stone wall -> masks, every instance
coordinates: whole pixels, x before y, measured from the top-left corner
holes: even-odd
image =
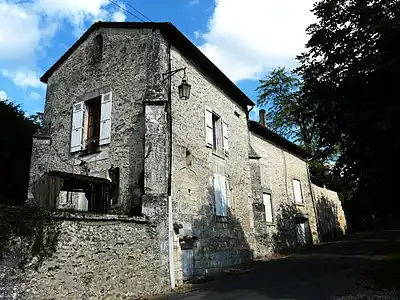
[[[250,134],[251,145],[260,158],[250,158],[253,200],[256,243],[256,256],[262,256],[270,254],[273,251],[279,251],[296,246],[295,225],[295,217],[298,216],[308,219],[309,229],[309,241],[318,242],[318,234],[315,213],[308,175],[306,161],[274,144],[255,133]],[[264,192],[271,194],[273,213],[273,222],[268,224],[265,220],[265,212],[262,198]],[[303,199],[303,204],[295,204],[293,192],[293,179],[300,180]]]
[[[38,178],[46,170],[56,170],[73,173],[85,174],[85,170],[80,166],[82,162],[86,163],[85,168],[89,169],[88,175],[106,178],[108,169],[112,166],[120,168],[120,196],[119,203],[121,212],[125,213],[130,211],[132,207],[140,206],[142,196],[144,192],[144,155],[145,125],[144,102],[149,101],[167,100],[167,94],[166,85],[162,83],[162,65],[167,63],[167,53],[161,46],[162,37],[158,30],[144,29],[111,29],[101,28],[91,34],[52,75],[48,80],[43,124],[51,138],[48,154],[42,156],[33,153],[31,172],[31,178]],[[72,107],[74,103],[91,99],[108,91],[112,92],[111,143],[100,147],[101,152],[89,155],[81,156],[77,153],[70,154],[70,142],[72,111]],[[102,61],[93,63],[94,44],[93,40],[100,33],[103,38]]]
[[[171,53],[171,70],[186,67],[186,72],[191,89],[191,96],[187,101],[179,99],[177,86],[181,83],[183,71],[172,77],[172,184],[173,222],[180,227],[179,234],[175,236],[175,248],[179,248],[178,240],[187,237],[196,237],[193,244],[195,273],[200,276],[209,274],[225,268],[251,259],[252,217],[250,202],[250,187],[248,158],[248,134],[246,114],[246,107],[242,107],[218,88],[212,80],[203,73],[200,68],[189,61],[176,49],[172,46]],[[206,147],[205,126],[205,109],[207,105],[227,121],[229,132],[229,156],[215,154],[211,149]],[[213,172],[225,175],[228,183],[229,219],[222,222],[215,217]],[[178,256],[176,269],[181,270],[180,259]],[[177,280],[181,279],[181,274],[177,273]],[[236,105],[238,114],[234,113]],[[178,250],[176,254],[181,255]]]
[[[322,241],[329,241],[340,237],[346,233],[347,227],[345,215],[340,201],[337,192],[312,184],[314,194],[316,201],[316,208],[318,216],[319,226],[321,238]]]
[[[169,282],[168,259],[167,250],[160,247],[160,225],[151,224],[141,219],[123,218],[116,216],[101,217],[97,216],[70,215],[66,217],[53,219],[56,224],[52,230],[57,230],[54,250],[46,253],[45,257],[34,255],[35,242],[30,247],[26,247],[27,237],[12,237],[14,244],[4,252],[0,260],[0,299],[35,299],[39,300],[52,299],[136,299],[137,297],[167,292],[170,286]],[[25,264],[20,263],[24,255],[22,249],[28,250],[29,256]]]

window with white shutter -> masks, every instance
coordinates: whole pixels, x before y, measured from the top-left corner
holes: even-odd
[[[100,130],[100,135],[99,144],[102,145],[109,144],[111,139],[111,121],[112,99],[112,93],[110,92],[102,95],[101,104],[101,109]]]
[[[273,217],[272,206],[271,195],[267,193],[263,193],[263,202],[265,210],[265,218],[266,222],[271,223],[273,222]]]
[[[226,181],[225,176],[220,174],[214,173],[214,193],[215,199],[214,197],[215,205],[215,212],[216,216],[218,216],[227,217],[228,213],[228,202],[226,188]]]
[[[293,187],[294,199],[295,203],[300,204],[304,203],[303,202],[302,194],[301,183],[299,180],[293,179]]]
[[[206,146],[209,147],[213,148],[214,147],[213,130],[213,116],[212,109],[206,106],[205,111],[205,120],[206,138]]]
[[[227,120],[223,120],[223,145],[224,153],[227,157],[229,154],[229,149],[228,132],[228,125],[226,121]]]
[[[72,152],[76,152],[82,150],[83,144],[83,133],[84,111],[84,102],[80,102],[73,105],[72,123],[71,134],[71,144],[70,151]]]

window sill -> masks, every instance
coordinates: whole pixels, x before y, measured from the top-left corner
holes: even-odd
[[[81,152],[77,155],[80,157],[88,156],[93,154],[97,154],[101,152],[100,147],[98,149],[94,151],[90,151],[90,152],[86,150],[79,151]]]
[[[218,151],[214,149],[212,149],[212,153],[213,155],[218,157],[222,159],[225,159],[225,155],[219,151]]]
[[[296,206],[299,206],[304,207],[305,205],[304,201],[303,203],[295,203]]]
[[[276,223],[274,222],[266,222],[264,223],[268,226],[276,226]]]
[[[217,216],[216,214],[215,218],[215,222],[222,223],[227,223],[229,222],[229,218],[226,216]]]

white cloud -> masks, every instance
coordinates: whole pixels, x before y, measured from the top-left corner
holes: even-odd
[[[8,99],[8,95],[7,94],[4,90],[0,90],[0,101],[4,101],[4,100]]]
[[[78,36],[92,23],[99,20],[116,20],[121,21],[125,20],[124,14],[112,6],[108,0],[29,0],[25,1],[17,0],[0,0],[0,65],[3,70],[1,71],[2,75],[11,79],[17,86],[24,87],[40,87],[45,86],[41,84],[35,71],[24,71],[27,70],[36,70],[36,55],[44,56],[47,48],[51,45],[51,40],[60,28],[67,22],[73,26],[75,35]],[[111,10],[111,15],[106,9]]]
[[[75,35],[79,35],[92,23],[99,20],[125,20],[125,15],[120,11],[110,14],[106,9],[113,9],[108,0],[32,0],[23,2],[16,0],[0,0],[0,62],[4,62],[17,61],[20,65],[24,65],[28,59],[34,60],[35,51],[40,47],[44,40],[52,38],[65,21],[73,25]]]
[[[42,98],[42,97],[39,93],[35,92],[34,93],[33,91],[29,93],[28,98],[34,100],[38,100]]]
[[[4,2],[0,2],[0,60],[6,60],[23,59],[32,56],[36,47],[37,47],[40,39],[39,17],[25,6]]]
[[[126,16],[120,11],[118,11],[114,13],[112,17],[112,20],[116,22],[124,22],[126,20]]]
[[[296,63],[294,57],[304,51],[305,45],[308,40],[305,30],[311,23],[315,22],[315,17],[310,11],[315,0],[287,0],[283,1],[261,0],[217,0],[213,15],[209,21],[208,31],[200,35],[205,41],[199,48],[228,76],[234,81],[245,79],[255,79],[268,68],[280,66],[294,67]]]
[[[45,88],[45,86],[39,79],[36,72],[31,70],[19,70],[15,72],[10,72],[7,70],[3,69],[2,71],[1,69],[1,75],[13,81],[13,82],[16,86],[24,88],[28,87],[41,88]]]

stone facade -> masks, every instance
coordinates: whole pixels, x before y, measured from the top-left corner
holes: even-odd
[[[118,204],[113,206],[111,212],[123,215],[142,215],[146,223],[112,221],[106,216],[94,221],[85,219],[60,221],[62,232],[56,253],[36,271],[27,276],[23,284],[40,299],[45,299],[37,287],[41,285],[43,292],[50,290],[49,299],[63,296],[77,299],[79,294],[89,298],[114,298],[158,293],[168,289],[168,284],[181,284],[184,279],[208,275],[271,253],[296,246],[296,225],[299,220],[307,224],[308,243],[319,242],[315,202],[311,188],[306,161],[288,150],[251,131],[247,104],[251,103],[227,78],[218,80],[207,64],[212,64],[192,45],[181,46],[187,41],[166,25],[173,32],[169,34],[156,27],[130,27],[103,25],[99,24],[48,77],[44,122],[46,133],[34,140],[31,170],[31,184],[35,183],[46,171],[59,171],[109,179],[108,170],[118,167],[120,171]],[[100,146],[99,152],[88,155],[82,152],[70,153],[72,108],[74,104],[91,99],[112,92],[111,143]],[[206,134],[206,109],[210,109],[223,121],[224,141],[229,140],[229,150],[218,151],[208,146]],[[226,216],[216,216],[215,177],[224,176],[228,204]],[[165,74],[184,67],[191,88],[190,100],[181,100],[177,92],[183,73],[167,78]],[[272,200],[272,222],[266,222],[266,212],[263,200],[263,193],[268,193]],[[303,202],[297,206],[294,202],[293,179],[300,181]],[[93,54],[97,35],[102,35],[102,52],[100,57]],[[115,283],[109,293],[106,287],[109,280]],[[64,288],[54,288],[57,282],[64,282]],[[55,263],[61,266],[54,271]]]
[[[162,231],[158,226],[137,218],[132,218],[89,216],[70,215],[66,217],[55,217],[52,232],[56,237],[54,250],[47,253],[46,258],[33,254],[33,248],[28,247],[28,260],[23,271],[20,264],[25,242],[27,237],[15,237],[15,243],[7,251],[0,263],[0,299],[7,299],[118,299],[136,299],[137,297],[165,292],[169,290],[168,259],[165,249],[160,248],[159,238]]]
[[[316,209],[319,222],[320,235],[322,241],[329,241],[342,236],[346,233],[347,229],[347,225],[345,215],[340,201],[337,193],[324,187],[322,187],[312,184],[314,195],[316,202]]]
[[[195,275],[207,275],[227,267],[248,261],[254,257],[251,249],[252,231],[252,211],[250,203],[250,189],[249,166],[247,159],[249,134],[247,126],[247,108],[242,106],[215,85],[215,83],[194,64],[186,59],[174,46],[171,50],[171,61],[172,69],[177,69],[185,67],[189,82],[192,86],[190,99],[186,101],[180,100],[176,88],[172,90],[172,180],[173,220],[182,227],[176,237],[176,242],[183,239],[187,236],[196,238],[193,246]],[[206,105],[226,121],[229,129],[229,156],[219,153],[206,146],[205,111]],[[217,220],[215,214],[213,173],[224,174],[227,180],[228,216],[227,220]],[[172,86],[176,87],[180,84],[181,76],[174,76],[172,82]]]
[[[266,255],[273,251],[280,250],[280,248],[286,246],[290,247],[295,246],[296,241],[295,230],[295,217],[300,216],[306,219],[309,225],[308,239],[314,243],[318,242],[318,232],[316,220],[314,201],[309,180],[307,162],[303,159],[276,145],[255,133],[251,133],[250,138],[252,147],[260,158],[250,158],[252,169],[252,181],[254,216],[256,236],[257,254],[260,256]],[[270,194],[272,203],[273,222],[268,224],[265,220],[264,207],[262,197],[264,192]],[[294,200],[293,179],[299,180],[301,185],[301,190],[303,198],[303,203],[297,205]]]
[[[161,81],[162,63],[166,64],[166,52],[162,47],[160,32],[149,29],[141,29],[121,30],[100,28],[89,36],[54,72],[47,82],[47,91],[43,125],[47,130],[47,136],[51,138],[51,146],[39,144],[45,153],[39,155],[33,154],[31,170],[31,183],[45,171],[54,170],[64,171],[72,173],[86,174],[82,167],[83,161],[87,175],[107,178],[108,170],[112,167],[120,167],[120,195],[119,204],[121,210],[128,213],[134,206],[140,206],[141,199],[144,191],[140,183],[144,180],[145,136],[146,127],[145,123],[144,102],[167,100],[167,91]],[[72,110],[73,104],[89,100],[110,91],[112,95],[111,142],[107,145],[102,146],[99,153],[83,156],[79,153],[70,153],[70,145]],[[103,38],[103,47],[102,60],[98,62],[92,62],[94,37],[101,34]]]

